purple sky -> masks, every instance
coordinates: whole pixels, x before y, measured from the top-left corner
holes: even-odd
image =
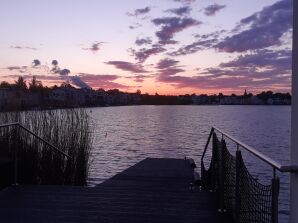
[[[0,80],[12,81],[22,74],[28,80],[34,75],[48,85],[58,84],[66,80],[79,87],[105,88],[103,89],[118,88],[125,91],[133,92],[139,89],[143,92],[164,94],[205,93],[239,93],[246,89],[250,92],[259,92],[263,90],[291,92],[292,0],[275,1],[271,0],[230,1],[170,0],[159,1],[131,0],[127,1],[115,0],[75,0],[56,0],[48,1],[26,0],[1,0],[0,5],[0,24],[2,31],[0,37]]]

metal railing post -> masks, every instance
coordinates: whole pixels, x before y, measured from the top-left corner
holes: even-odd
[[[236,167],[235,188],[235,205],[234,209],[235,213],[235,217],[236,223],[240,222],[240,213],[241,209],[240,204],[241,206],[240,183],[240,169],[241,155],[241,151],[237,150],[236,153]]]
[[[272,223],[278,223],[278,203],[279,187],[279,179],[280,178],[276,177],[276,171],[274,168],[274,175],[272,181],[272,208],[271,212],[272,216]]]
[[[18,138],[19,132],[19,128],[16,124],[16,126],[14,126],[13,135],[14,133],[13,139],[14,137],[14,147],[13,145],[14,152],[13,150],[14,155],[13,174],[13,185],[18,185],[18,150],[19,142]]]
[[[218,168],[218,164],[217,162],[218,154],[217,156],[218,150],[215,138],[216,137],[214,133],[213,135],[212,140],[212,156],[211,163],[212,161],[211,172],[211,189],[212,187],[211,191],[214,192],[216,191],[217,181],[216,172]]]
[[[218,168],[219,176],[218,188],[219,198],[219,212],[225,212],[224,199],[224,165],[223,149],[224,141],[222,138],[221,143],[221,147],[219,151],[219,164]]]

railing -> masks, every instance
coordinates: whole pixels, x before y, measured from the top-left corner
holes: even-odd
[[[46,140],[42,138],[24,126],[19,123],[15,122],[17,123],[12,123],[4,124],[0,125],[0,129],[12,127],[13,128],[12,130],[14,131],[10,132],[13,134],[12,140],[17,140],[17,135],[19,135],[21,130],[26,132],[46,145],[52,150],[62,155],[67,158],[72,158],[68,154],[64,152]],[[18,161],[19,157],[18,152],[18,148],[14,148],[13,167],[14,171],[13,169],[14,175],[13,184],[16,185],[18,184]]]
[[[215,127],[212,127],[203,153],[201,159],[202,187],[217,193],[218,201],[218,209],[222,212],[229,211],[233,215],[235,222],[265,222],[278,223],[278,205],[279,179],[275,171],[286,172],[298,172],[298,166],[284,166],[275,161],[253,148],[241,142],[225,132]],[[241,154],[241,148],[252,154],[272,167],[273,177],[270,185],[264,185],[258,182],[249,172],[246,167]],[[210,165],[207,171],[204,164],[204,158],[212,137],[213,139],[212,155]],[[236,144],[237,151],[235,156],[232,155],[227,148],[225,141],[226,137]],[[217,137],[216,132],[218,132],[222,137],[221,142]]]

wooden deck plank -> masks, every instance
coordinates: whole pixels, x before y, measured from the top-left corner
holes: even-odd
[[[142,161],[93,188],[83,187],[55,186],[22,186],[10,187],[0,192],[0,222],[115,222],[119,223],[146,222],[178,222],[191,222],[204,223],[231,222],[227,216],[217,212],[216,205],[216,199],[213,193],[201,191],[197,188],[190,190],[190,184],[193,180],[193,171],[188,162],[182,159],[155,159],[149,158]]]

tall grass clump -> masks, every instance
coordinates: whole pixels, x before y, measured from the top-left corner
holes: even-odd
[[[21,112],[0,113],[0,124],[17,122],[30,130],[71,157],[69,158],[62,154],[21,128],[15,127],[8,127],[0,128],[0,163],[2,156],[3,162],[10,160],[10,167],[3,168],[4,164],[0,166],[3,171],[9,172],[7,169],[13,170],[15,157],[17,157],[18,171],[18,183],[22,184],[43,184],[76,185],[85,185],[87,181],[92,148],[92,134],[90,122],[90,118],[85,109],[66,109],[62,110],[31,111]],[[14,172],[10,170],[10,182],[14,176]]]

